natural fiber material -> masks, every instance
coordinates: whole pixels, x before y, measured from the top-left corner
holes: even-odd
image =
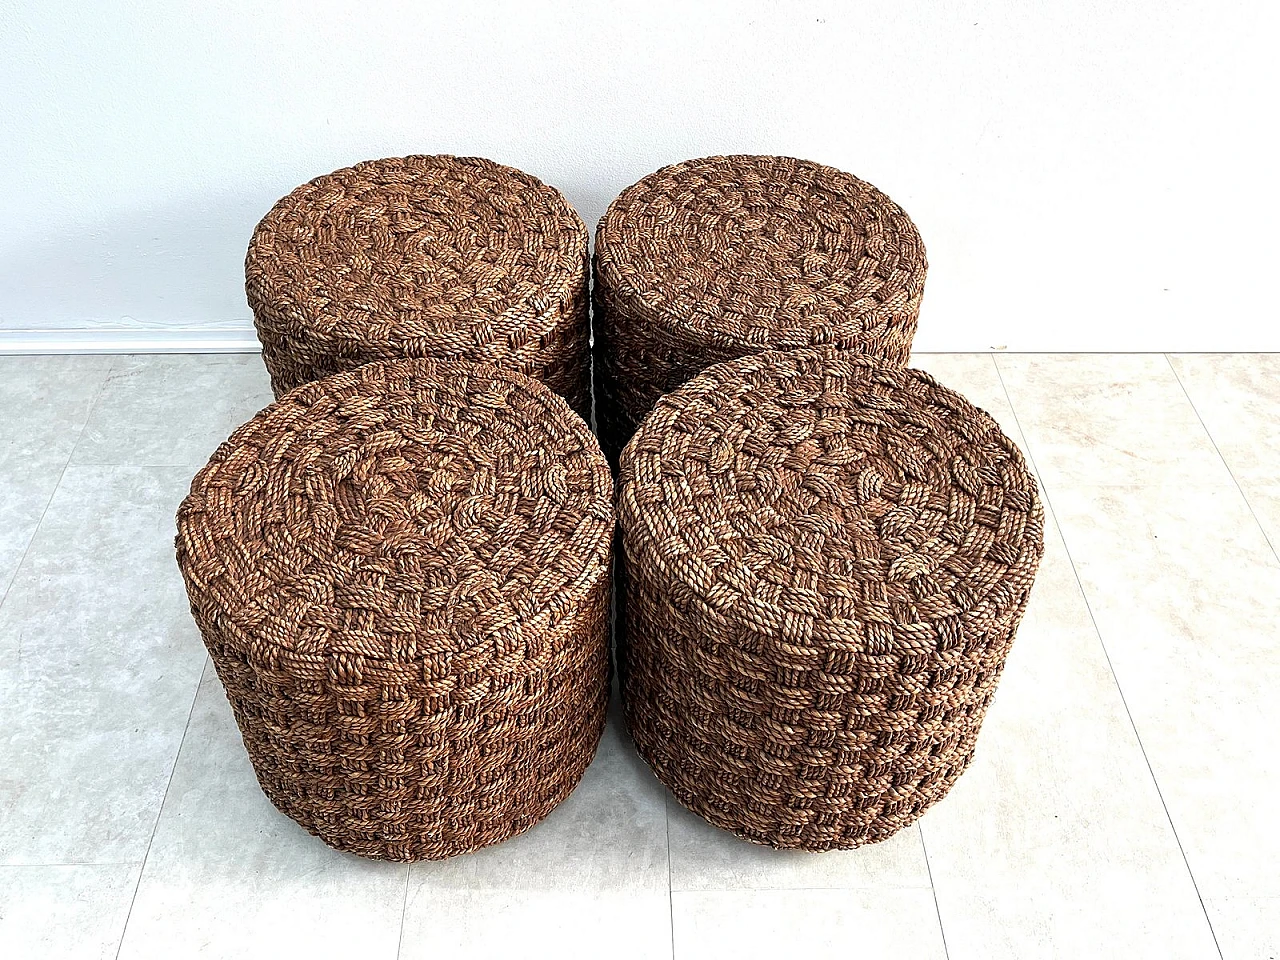
[[[622,454],[620,509],[626,560],[627,634],[620,651],[627,722],[641,754],[680,802],[720,827],[759,843],[814,850],[844,848],[881,840],[917,819],[966,769],[1042,553],[1044,513],[1020,452],[990,417],[922,372],[895,368],[864,356],[806,349],[720,363],[660,402]]]
[[[589,410],[587,228],[561,194],[530,175],[485,159],[444,156],[412,156],[364,162],[312,180],[277,203],[255,230],[246,259],[246,291],[276,395],[302,383],[372,361],[409,356],[459,357],[491,362],[534,376],[565,397],[584,418]]]
[[[839,170],[808,161],[773,156],[729,156],[691,160],[661,169],[626,189],[610,206],[598,229],[596,247],[597,418],[612,457],[659,398],[712,363],[769,350],[831,344],[906,364],[916,326],[926,271],[925,250],[915,227],[901,208],[873,186]]]
[[[417,359],[368,365],[294,390],[235,432],[196,478],[178,513],[178,556],[195,616],[233,709],[262,788],[279,809],[334,847],[367,857],[400,861],[443,858],[501,841],[534,825],[571,792],[590,761],[602,732],[608,695],[607,610],[613,512],[610,470],[585,423],[547,388],[519,374],[469,362]]]

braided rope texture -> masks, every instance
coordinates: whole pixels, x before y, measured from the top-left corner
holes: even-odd
[[[831,344],[906,365],[915,331],[927,267],[925,249],[914,224],[901,208],[873,186],[839,170],[808,161],[776,156],[718,156],[682,162],[659,170],[626,189],[611,205],[597,229],[595,262],[597,413],[607,451],[612,459],[657,400],[713,363],[768,350]]]
[[[622,454],[619,510],[625,554],[626,634],[619,650],[627,724],[642,756],[683,805],[737,836],[776,847],[826,850],[880,841],[911,823],[947,792],[971,759],[980,726],[1023,612],[1043,548],[1043,510],[1021,454],[990,417],[922,372],[827,348],[765,353],[714,366],[659,403]]]
[[[412,156],[369,161],[311,180],[278,202],[255,229],[246,258],[246,292],[277,398],[298,385],[369,362],[404,357],[460,357],[507,366],[547,383],[585,417],[589,410],[588,229],[560,192],[521,171],[478,157]]]
[[[573,790],[590,762],[602,733],[609,690],[607,626],[613,515],[611,471],[587,425],[545,386],[514,372],[465,361],[427,358],[370,364],[294,389],[236,431],[197,475],[178,513],[177,555],[195,618],[227,694],[262,789],[279,809],[330,845],[368,858],[404,861],[444,858],[502,841],[536,824]]]

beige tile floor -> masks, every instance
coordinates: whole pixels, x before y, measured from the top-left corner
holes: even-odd
[[[918,825],[873,848],[817,856],[776,852],[738,842],[675,806],[630,749],[615,717],[585,782],[543,825],[505,845],[438,865],[370,864],[329,850],[275,812],[259,791],[188,611],[172,556],[173,513],[193,472],[234,426],[270,398],[257,356],[33,357],[0,361],[0,958],[390,957],[849,958],[1264,958],[1280,956],[1280,749],[1280,355],[1151,355],[924,355],[914,361],[994,414],[1030,455],[1049,504],[1047,556],[971,771]]]

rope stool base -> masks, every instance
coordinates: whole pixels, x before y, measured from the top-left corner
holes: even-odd
[[[332,846],[369,858],[405,861],[443,858],[499,842],[536,824],[573,790],[590,762],[603,729],[609,693],[607,635],[613,514],[610,470],[585,423],[544,386],[522,375],[471,362],[418,359],[368,365],[293,390],[234,433],[196,477],[178,513],[177,555],[197,623],[222,681],[261,786],[277,808]]]
[[[411,156],[363,162],[310,181],[279,201],[256,228],[246,256],[246,291],[277,398],[292,387],[370,362],[403,357],[457,357],[496,363],[539,379],[565,398],[584,419],[589,413],[587,228],[561,193],[532,176],[485,159],[445,156]]]
[[[872,185],[839,170],[808,161],[772,156],[721,156],[686,161],[662,169],[636,182],[613,201],[597,229],[595,264],[598,414],[607,451],[613,457],[659,398],[712,364],[772,349],[790,349],[829,344],[906,365],[915,332],[927,266],[925,250],[914,224],[900,207]]]
[[[1043,509],[1021,455],[990,417],[926,375],[846,352],[804,350],[766,353],[715,365],[659,403],[623,452],[619,504],[625,554],[626,630],[619,651],[627,725],[642,756],[681,803],[719,827],[759,844],[813,850],[853,847],[883,839],[913,822],[946,792],[972,759],[978,732],[1023,612],[1043,548]]]

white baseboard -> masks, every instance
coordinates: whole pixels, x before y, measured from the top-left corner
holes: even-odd
[[[241,324],[219,324],[203,327],[146,327],[138,326],[29,329],[0,329],[0,355],[47,354],[132,354],[155,353],[244,353],[261,351],[252,323]]]
[[[200,326],[186,326],[131,322],[106,324],[53,326],[41,329],[23,329],[0,326],[0,355],[196,353],[258,353],[262,349],[251,321],[246,320],[214,321]],[[1212,351],[1189,349],[1152,349],[1148,351],[1080,349],[1066,351],[1049,349],[1036,350],[970,346],[962,348],[957,345],[950,349],[915,349],[912,357],[958,353],[1125,353],[1248,353],[1277,352],[1262,350]]]

